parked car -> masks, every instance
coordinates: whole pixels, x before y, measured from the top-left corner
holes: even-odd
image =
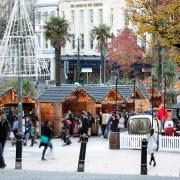
[[[131,116],[128,121],[128,133],[131,134],[147,134],[149,133],[152,126],[152,116],[150,115],[133,115],[135,116]],[[160,128],[160,124],[158,120],[155,118],[153,118],[153,127],[155,130],[155,132],[158,132]]]

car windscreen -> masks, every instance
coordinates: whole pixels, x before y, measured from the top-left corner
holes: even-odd
[[[148,134],[150,130],[151,126],[151,123],[149,119],[147,118],[131,118],[128,123],[128,133],[131,134]]]

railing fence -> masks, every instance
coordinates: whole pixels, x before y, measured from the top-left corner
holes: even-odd
[[[147,138],[147,135],[134,135],[124,134],[120,134],[120,148],[123,149],[141,149],[141,143],[143,138]],[[178,136],[165,136],[159,135],[159,151],[169,151],[180,152],[180,137]]]

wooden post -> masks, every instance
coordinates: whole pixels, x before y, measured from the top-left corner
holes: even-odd
[[[62,115],[62,104],[60,103],[55,103],[54,106],[54,125],[53,123],[54,127],[54,136],[56,137],[60,136],[61,121]]]

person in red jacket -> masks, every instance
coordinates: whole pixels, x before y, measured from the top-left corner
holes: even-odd
[[[164,131],[166,136],[174,136],[174,135],[176,131],[173,127],[171,123],[169,123],[168,122],[167,127],[165,127]]]
[[[168,120],[168,113],[166,109],[165,109],[163,105],[161,105],[161,107],[157,114],[158,119],[161,121],[161,127],[163,130],[164,126],[164,121]]]

